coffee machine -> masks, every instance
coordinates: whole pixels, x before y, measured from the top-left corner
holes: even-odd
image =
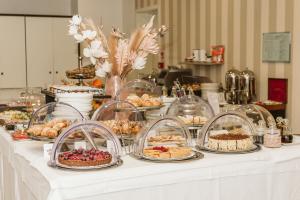
[[[256,100],[255,76],[253,72],[247,68],[246,69],[240,72],[239,70],[233,69],[228,70],[226,74],[225,75],[225,86],[226,84],[225,93],[225,98],[228,104],[245,104],[250,103]]]

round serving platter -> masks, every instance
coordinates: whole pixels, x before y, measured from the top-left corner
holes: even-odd
[[[127,108],[116,108],[115,110],[120,112],[121,111],[132,110],[136,109],[134,110],[140,111],[144,111],[157,110],[165,106],[166,105],[158,105],[160,106],[155,106],[143,107]]]
[[[204,154],[200,153],[202,152],[194,151],[193,149],[192,153],[193,152],[190,156],[182,158],[166,159],[157,159],[141,155],[138,155],[134,153],[132,153],[129,155],[140,160],[149,161],[149,162],[166,163],[173,163],[189,161],[201,159],[204,157]]]
[[[57,138],[53,138],[43,137],[34,136],[28,135],[29,139],[35,140],[36,141],[40,141],[54,143]],[[65,139],[66,142],[70,142],[79,141],[86,140],[83,138],[74,138],[72,139]]]
[[[111,168],[121,166],[123,164],[123,160],[119,158],[118,157],[115,161],[107,164],[94,166],[84,166],[80,167],[74,166],[70,166],[61,164],[57,161],[56,160],[56,164],[57,165],[53,166],[51,164],[49,160],[48,164],[51,167],[56,167],[64,169],[73,170],[95,170]]]
[[[195,148],[200,151],[203,151],[211,153],[222,154],[244,154],[256,152],[260,150],[262,148],[259,145],[255,144],[253,144],[252,148],[251,148],[247,150],[230,151],[221,151],[208,148],[207,144],[206,144],[202,147],[201,148],[198,144]]]

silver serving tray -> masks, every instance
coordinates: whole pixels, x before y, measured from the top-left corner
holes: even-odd
[[[64,165],[60,163],[57,160],[56,162],[56,166],[53,166],[49,163],[51,162],[48,162],[48,166],[71,170],[94,170],[105,169],[110,168],[117,167],[123,164],[123,161],[119,158],[118,157],[115,161],[108,164],[93,166],[84,166],[80,167],[74,166],[70,166]]]
[[[257,144],[253,144],[252,148],[251,148],[247,150],[228,151],[224,151],[216,150],[208,148],[207,144],[206,144],[202,147],[201,147],[198,145],[195,147],[197,150],[204,151],[211,153],[222,154],[244,154],[256,152],[260,150],[262,148]]]
[[[202,152],[194,151],[193,149],[192,153],[193,152],[190,156],[181,158],[167,159],[156,159],[154,158],[141,155],[138,155],[134,153],[129,154],[131,155],[131,156],[140,160],[149,161],[149,162],[166,163],[173,163],[189,161],[201,159],[204,157],[204,154],[200,153]]]

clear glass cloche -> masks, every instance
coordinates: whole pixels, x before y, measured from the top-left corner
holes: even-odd
[[[270,124],[275,124],[275,120],[271,113],[268,110],[261,106],[253,104],[245,104],[247,105],[242,105],[236,108],[235,110],[242,113],[246,114],[249,118],[255,125],[256,126],[258,126],[260,121],[261,121],[265,124],[266,128],[268,128]]]
[[[202,126],[210,119],[214,116],[214,112],[211,106],[205,101],[199,97],[194,95],[187,95],[182,97],[181,97],[173,102],[168,109],[166,113],[166,115],[173,116],[177,116],[188,126]]]
[[[254,144],[253,137],[255,134],[255,127],[249,118],[245,115],[239,112],[235,111],[230,111],[226,112],[222,112],[214,117],[207,123],[202,127],[201,132],[198,136],[197,141],[197,146],[205,150],[216,152],[234,153],[237,152],[249,152],[255,150],[257,150],[258,146]]]
[[[26,131],[32,139],[41,140],[52,140],[56,138],[65,128],[69,126],[76,121],[82,121],[84,118],[80,112],[70,105],[65,103],[59,102],[53,102],[44,105],[38,108],[32,115]]]
[[[179,118],[172,117],[167,116],[147,124],[141,133],[137,137],[134,144],[134,155],[139,158],[144,159],[155,161],[164,161],[181,160],[188,159],[194,156],[196,154],[192,149],[192,141],[191,136],[188,130]]]
[[[144,80],[143,80],[138,79],[127,82],[117,93],[117,95],[116,99],[119,100],[124,100],[128,101],[138,108],[158,108],[162,106],[162,101],[160,97],[160,91],[155,89],[156,88],[154,84],[148,81]]]
[[[113,132],[105,125],[99,122],[89,121],[84,121],[75,123],[66,129],[59,135],[52,148],[49,164],[49,166],[56,167],[71,169],[96,169],[105,168],[121,164],[122,162],[120,158],[121,154],[121,146],[119,140]],[[68,137],[75,134],[79,134],[82,135],[82,139],[79,141],[69,140]]]
[[[134,137],[139,133],[143,126],[145,122],[143,116],[140,111],[136,109],[134,105],[127,101],[112,100],[103,105],[95,111],[92,117],[92,120],[97,121],[99,121],[110,127],[117,136],[130,137]]]

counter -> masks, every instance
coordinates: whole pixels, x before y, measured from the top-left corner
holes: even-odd
[[[300,199],[300,143],[276,149],[269,149],[263,148],[258,152],[241,155],[221,155],[205,153],[205,159],[181,163],[153,163],[137,160],[129,156],[122,157],[124,163],[121,167],[95,171],[72,171],[50,168],[44,159],[42,150],[43,142],[33,141],[12,141],[11,137],[4,129],[0,128],[0,152],[1,160],[0,171],[1,175],[0,190],[0,200],[30,200],[61,200],[65,199],[102,200],[115,200],[119,199],[144,200],[189,200],[195,199],[218,200],[293,200]],[[296,141],[300,142],[300,137],[296,136]]]

